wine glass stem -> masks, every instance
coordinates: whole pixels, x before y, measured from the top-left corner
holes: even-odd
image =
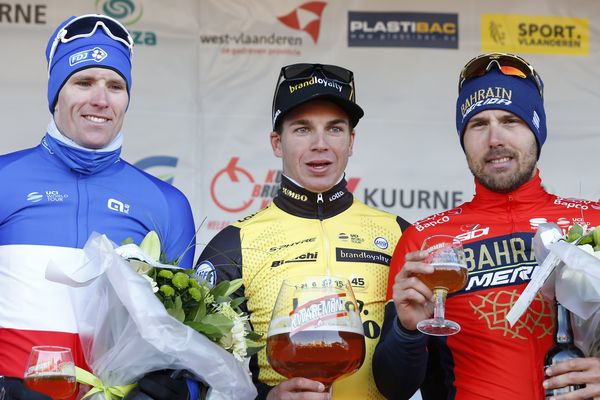
[[[434,319],[438,321],[442,326],[445,316],[445,306],[444,308],[446,297],[447,291],[443,289],[435,289],[434,292],[435,302],[434,315]]]

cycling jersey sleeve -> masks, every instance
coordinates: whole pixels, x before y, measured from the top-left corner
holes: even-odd
[[[230,280],[237,279],[242,277],[242,256],[241,247],[240,230],[237,226],[230,225],[225,228],[216,235],[206,246],[202,252],[197,262],[196,267],[197,272],[202,276],[208,277],[208,281],[213,284],[226,280]],[[258,391],[258,395],[257,399],[265,399],[272,387],[258,381],[259,369],[257,355],[253,355],[250,360],[250,369],[252,373],[253,381]],[[245,297],[245,287],[243,286],[235,292],[231,297]],[[248,312],[246,301],[239,306],[244,312]]]
[[[195,229],[192,211],[188,199],[178,190],[174,188],[167,196],[169,206],[168,231],[166,235],[165,251],[166,251],[167,260],[172,260],[180,257],[178,265],[184,268],[191,268],[193,264],[195,248]]]
[[[417,332],[406,331],[400,325],[396,313],[394,303],[391,301],[386,304],[384,321],[380,340],[375,350],[373,358],[373,373],[378,389],[386,398],[399,400],[410,399],[419,388],[425,377],[427,365],[426,336]]]
[[[211,284],[215,284],[221,281],[237,279],[242,277],[242,257],[240,235],[240,228],[230,225],[223,229],[215,236],[211,240],[205,247],[200,256],[196,264],[196,269],[198,274],[203,277]],[[244,287],[243,286],[232,296],[237,297],[244,296]],[[243,309],[246,311],[244,302]]]

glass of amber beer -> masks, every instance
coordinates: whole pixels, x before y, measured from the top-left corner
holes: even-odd
[[[466,285],[468,273],[464,250],[460,240],[452,236],[444,235],[436,235],[427,237],[420,248],[428,254],[424,262],[434,266],[434,272],[430,274],[419,274],[418,278],[426,284],[434,293],[434,318],[420,321],[416,328],[423,333],[436,336],[448,336],[460,332],[460,325],[456,322],[444,318],[445,308],[445,302],[447,294],[459,291]]]
[[[37,346],[33,347],[28,360],[24,377],[24,384],[31,389],[45,394],[49,396],[54,400],[64,400],[69,399],[74,395],[76,388],[75,366],[72,354],[70,349],[65,347],[51,346]]]
[[[287,378],[303,377],[324,383],[328,391],[336,379],[352,374],[361,367],[365,356],[365,346],[364,335],[358,307],[350,284],[346,278],[330,276],[314,276],[283,280],[272,315],[267,338],[267,359],[275,371]]]

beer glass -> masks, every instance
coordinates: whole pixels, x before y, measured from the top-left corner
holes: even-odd
[[[314,276],[289,279],[283,281],[272,315],[267,338],[267,359],[274,370],[287,378],[302,377],[322,382],[328,391],[333,383],[338,378],[352,374],[361,367],[365,356],[365,346],[364,335],[358,307],[350,284],[346,278],[330,276]]]
[[[447,294],[459,291],[465,286],[468,274],[464,250],[460,240],[452,236],[444,235],[436,235],[427,237],[420,248],[428,254],[424,262],[434,267],[434,272],[430,274],[417,274],[418,278],[426,284],[434,292],[434,318],[421,321],[417,324],[417,329],[423,333],[436,336],[446,336],[455,334],[460,331],[460,325],[456,322],[444,318],[445,308],[445,302]]]
[[[70,349],[65,347],[51,346],[36,346],[32,348],[27,364],[24,376],[24,384],[31,389],[45,394],[49,396],[54,400],[64,400],[69,399],[75,394],[76,388],[75,366],[72,354]]]

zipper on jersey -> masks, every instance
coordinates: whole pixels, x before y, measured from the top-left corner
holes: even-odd
[[[318,193],[317,196],[317,202],[316,200],[317,206],[317,215],[319,220],[321,221],[323,220],[324,212],[323,214],[324,202],[322,193]]]
[[[516,223],[513,208],[514,199],[512,194],[508,194],[507,199],[507,213],[509,217],[511,226],[511,236],[514,236],[514,233],[516,229]]]
[[[329,247],[328,237],[325,230],[323,218],[323,212],[324,202],[322,193],[317,193],[317,214],[319,221],[321,232],[324,251],[325,265],[325,272],[324,270],[325,275],[331,275]]]

